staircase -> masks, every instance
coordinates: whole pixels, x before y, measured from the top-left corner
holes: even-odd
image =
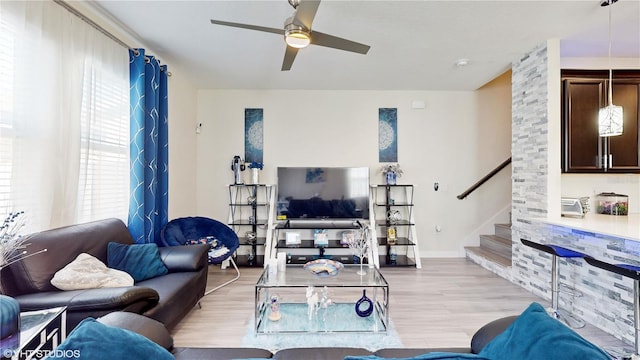
[[[475,263],[496,274],[508,280],[511,280],[512,252],[511,224],[494,224],[494,234],[490,235],[480,235],[480,246],[475,246],[465,247],[466,257]]]

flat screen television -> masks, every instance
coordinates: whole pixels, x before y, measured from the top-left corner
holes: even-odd
[[[369,169],[365,167],[277,167],[278,198],[277,203],[277,214],[279,220],[298,220],[369,219]]]

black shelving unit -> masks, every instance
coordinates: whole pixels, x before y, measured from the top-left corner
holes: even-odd
[[[285,221],[276,224],[274,238],[276,242],[275,247],[276,252],[283,252],[287,253],[287,264],[305,264],[306,262],[322,258],[335,260],[345,264],[360,264],[359,259],[353,255],[348,246],[341,244],[341,231],[354,231],[360,229],[359,224],[355,222],[351,222],[333,221],[329,220],[325,221],[320,220],[312,223],[307,222]],[[312,231],[316,229],[323,229],[329,230],[328,236],[330,237],[326,246],[316,246]],[[300,244],[294,246],[286,244],[286,239],[282,238],[284,232],[300,230],[301,236]],[[365,257],[363,264],[369,263]]]
[[[229,186],[229,216],[228,225],[235,231],[238,236],[240,246],[235,255],[236,262],[239,266],[260,267],[264,267],[264,258],[267,230],[268,232],[269,216],[272,211],[272,207],[270,203],[272,186],[265,184],[233,184]]]
[[[378,259],[381,267],[392,266],[421,267],[417,242],[414,217],[414,186],[409,184],[386,185],[372,185],[372,202],[375,207],[374,212],[378,249]],[[395,236],[390,238],[390,228]],[[398,212],[393,216],[389,215]]]

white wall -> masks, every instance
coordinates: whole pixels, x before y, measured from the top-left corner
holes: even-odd
[[[169,219],[197,215],[196,206],[196,177],[197,167],[196,163],[197,153],[196,143],[197,91],[186,79],[179,68],[169,65],[169,69],[172,74],[168,81],[169,91],[169,114],[168,118],[169,124]]]
[[[479,141],[477,151],[477,180],[510,156],[511,152],[511,71],[509,70],[488,83],[476,91],[478,106],[478,118],[482,125],[478,129],[477,136]],[[510,222],[511,202],[511,166],[507,166],[491,180],[469,196],[464,202],[472,200],[468,210],[475,213],[474,217],[486,221],[478,224],[473,231],[467,233],[463,243],[468,246],[478,246],[480,234],[494,234],[494,223],[506,223]]]
[[[581,58],[565,57],[560,59],[560,64],[562,69],[584,69],[605,70],[609,68],[609,64],[611,63],[612,69],[640,69],[640,58],[612,58],[610,63],[608,58]]]
[[[350,91],[198,90],[198,122],[203,124],[201,133],[197,137],[197,214],[227,220],[228,212],[228,185],[234,180],[230,165],[234,155],[244,156],[244,108],[264,108],[264,169],[261,174],[261,182],[274,183],[277,166],[365,166],[370,168],[372,185],[382,183],[378,160],[378,107],[394,107],[398,109],[398,157],[404,173],[398,182],[414,184],[416,188],[415,211],[421,256],[463,256],[463,247],[468,240],[467,235],[510,202],[510,180],[508,171],[489,182],[466,200],[459,201],[455,197],[510,155],[510,78],[501,81],[508,84],[507,98],[492,100],[488,90],[480,92]],[[411,109],[412,100],[425,101],[426,109]],[[440,183],[440,191],[434,191],[433,183]],[[435,232],[436,224],[442,228],[442,232]],[[503,115],[505,101],[508,115]]]
[[[562,174],[562,195],[568,197],[581,197],[586,196],[590,197],[591,203],[591,213],[596,211],[595,197],[600,193],[605,192],[614,192],[620,194],[624,194],[629,196],[629,213],[640,213],[640,175],[636,174],[608,174],[604,175],[596,174]]]

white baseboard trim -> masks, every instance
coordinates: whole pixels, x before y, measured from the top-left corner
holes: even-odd
[[[464,250],[460,251],[432,251],[420,252],[421,259],[422,258],[464,258],[466,255],[464,251]]]

